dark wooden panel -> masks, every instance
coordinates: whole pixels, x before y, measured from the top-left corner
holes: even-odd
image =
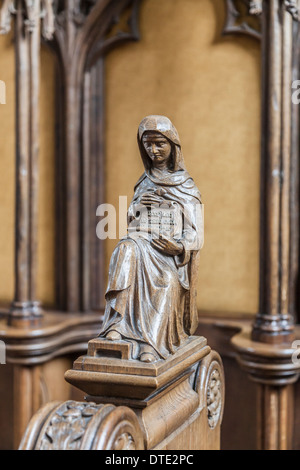
[[[242,371],[236,360],[236,355],[230,343],[231,337],[238,332],[243,324],[251,323],[250,319],[229,319],[221,316],[213,318],[200,318],[197,334],[206,336],[209,345],[220,353],[223,362],[225,378],[225,400],[224,413],[221,430],[221,450],[252,450],[256,449],[256,435],[257,417],[256,404],[257,396],[255,383],[251,381],[246,373]]]
[[[296,450],[300,450],[300,381],[299,381],[295,384],[294,391],[294,423],[293,442],[293,449]]]
[[[0,429],[0,450],[9,450],[13,448],[13,402],[12,398],[13,382],[13,367],[9,364],[1,364],[0,367],[0,420],[1,424]]]
[[[221,450],[256,450],[256,387],[255,383],[250,381],[246,373],[240,369],[234,358],[222,356],[222,358],[225,374],[225,388],[226,392],[225,399],[224,415],[221,430]]]

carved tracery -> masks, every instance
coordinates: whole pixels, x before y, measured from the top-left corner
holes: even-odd
[[[236,34],[236,33],[249,35],[257,39],[261,39],[262,32],[261,29],[261,17],[263,10],[263,0],[225,0],[226,4],[226,17],[223,34]],[[297,0],[282,0],[282,7],[291,15],[294,20],[299,21],[299,9]]]
[[[7,33],[11,28],[12,19],[15,18],[17,70],[17,145],[16,152],[18,177],[16,183],[17,202],[16,209],[16,234],[15,293],[11,311],[12,317],[19,319],[41,318],[42,310],[36,297],[37,235],[38,149],[38,112],[40,32],[46,43],[53,49],[57,59],[57,125],[56,180],[57,184],[56,201],[56,283],[56,309],[76,312],[81,311],[101,310],[104,296],[103,278],[104,268],[103,246],[95,237],[94,225],[96,208],[104,199],[103,171],[104,165],[104,148],[103,83],[104,79],[103,56],[112,48],[127,41],[138,40],[138,15],[140,0],[122,0],[115,2],[108,0],[4,0],[1,5],[0,16],[0,33]],[[30,87],[23,86],[30,80]]]
[[[59,58],[57,78],[58,112],[57,161],[58,199],[57,210],[58,219],[57,230],[57,304],[59,309],[71,311],[83,311],[98,310],[103,307],[104,289],[103,283],[104,271],[103,261],[104,257],[103,244],[95,238],[95,216],[97,206],[104,201],[104,100],[104,54],[114,47],[127,41],[134,41],[138,39],[138,16],[140,0],[123,0],[116,2],[104,0],[85,2],[56,2],[56,28],[54,39],[50,44]]]
[[[226,17],[225,24],[223,30],[223,34],[246,34],[258,39],[261,37],[261,26],[260,17],[262,5],[262,0],[253,1],[245,0],[226,0]]]
[[[9,32],[11,28],[12,16],[17,14],[17,11],[21,9],[23,11],[24,19],[24,26],[28,32],[33,32],[42,19],[42,34],[45,39],[51,39],[54,32],[54,18],[55,12],[53,8],[53,0],[22,0],[21,2],[17,0],[4,0],[0,12],[0,34],[5,34]]]
[[[11,305],[9,321],[30,320],[40,318],[43,314],[36,296],[37,266],[37,227],[39,176],[38,168],[39,163],[39,90],[40,52],[41,34],[46,39],[51,39],[54,31],[54,16],[52,0],[4,0],[1,5],[0,16],[0,33],[4,34],[9,32],[14,18],[15,49],[16,57],[16,197],[15,226],[15,289],[13,301]]]

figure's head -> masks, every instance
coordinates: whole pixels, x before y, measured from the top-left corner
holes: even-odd
[[[143,133],[142,142],[148,156],[152,162],[153,167],[164,169],[165,168],[172,169],[172,164],[170,161],[172,150],[172,144],[168,139],[158,132],[147,131]]]
[[[181,150],[181,146],[177,130],[176,129],[167,117],[158,115],[151,115],[144,118],[140,124],[138,132],[138,141],[142,158],[146,169],[147,170],[154,166],[160,168],[168,168],[169,171],[176,171],[185,169]]]

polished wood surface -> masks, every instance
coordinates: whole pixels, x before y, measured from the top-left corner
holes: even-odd
[[[226,404],[222,428],[221,440],[223,449],[243,450],[267,449],[278,450],[297,449],[297,424],[299,420],[299,407],[295,405],[299,384],[300,364],[291,360],[296,351],[294,344],[284,344],[280,345],[253,341],[251,338],[252,320],[246,316],[243,320],[231,318],[225,318],[224,312],[218,316],[208,317],[204,312],[199,324],[199,331],[203,332],[212,346],[220,352],[225,367]],[[300,339],[300,329],[296,326],[295,337]],[[239,436],[234,436],[234,431],[238,427],[240,431]]]
[[[102,341],[129,341],[131,346],[131,358],[146,362],[154,362],[160,359],[167,360],[184,346],[198,326],[197,285],[200,251],[203,245],[204,235],[203,209],[200,192],[187,168],[178,131],[169,118],[163,115],[148,115],[139,123],[137,132],[138,146],[144,170],[134,186],[133,196],[127,212],[127,232],[117,243],[110,259],[107,286],[105,296],[106,306],[102,325],[99,335]],[[102,352],[99,344],[98,352]]]
[[[79,313],[76,314],[64,315],[60,312],[45,312],[42,323],[40,321],[35,325],[28,326],[23,328],[7,325],[7,319],[4,317],[0,322],[0,339],[4,341],[6,345],[7,359],[11,364],[28,365],[41,364],[61,355],[85,350],[88,340],[97,333],[101,324],[102,315],[93,313],[83,316]]]
[[[188,345],[172,357],[169,361],[162,359],[155,364],[144,364],[137,360],[127,359],[109,359],[105,357],[84,355],[66,374],[66,380],[88,393],[84,403],[75,401],[62,403],[49,403],[39,410],[32,418],[21,441],[20,449],[55,449],[59,450],[74,449],[139,449],[174,450],[178,449],[195,450],[216,450],[220,448],[220,426],[222,421],[224,406],[224,375],[222,363],[219,355],[208,347],[204,338],[193,337]],[[92,370],[89,363],[95,357]],[[73,429],[77,430],[80,422],[80,435]],[[111,367],[111,363],[115,363],[115,368]],[[95,351],[93,347],[88,351]]]
[[[173,382],[178,376],[184,376],[192,365],[210,352],[210,349],[206,344],[205,338],[201,337],[190,337],[186,344],[179,348],[177,352],[168,356],[166,360],[161,359],[151,363],[147,363],[137,360],[133,360],[130,354],[125,357],[120,357],[109,356],[108,350],[103,348],[107,343],[114,347],[113,352],[122,350],[122,346],[128,345],[127,341],[114,342],[99,340],[103,349],[90,347],[91,342],[93,347],[95,339],[90,341],[87,355],[79,357],[74,363],[73,369],[66,372],[65,376],[66,380],[87,393],[92,396],[98,395],[103,396],[125,397],[130,396],[135,399],[146,399],[149,395],[154,393],[157,389],[164,388],[169,382]]]
[[[84,353],[87,341],[96,334],[104,307],[104,280],[103,244],[95,244],[90,235],[95,206],[103,201],[105,191],[104,152],[105,100],[104,74],[105,54],[117,45],[138,40],[138,1],[120,1],[100,0],[77,11],[71,2],[61,2],[54,18],[49,1],[44,19],[37,21],[29,2],[18,0],[17,16],[8,6],[14,2],[4,1],[1,13],[1,31],[6,33],[12,20],[15,26],[16,70],[16,202],[15,293],[11,311],[7,310],[0,321],[1,338],[7,345],[8,368],[1,375],[8,389],[1,391],[1,418],[8,419],[7,430],[2,446],[12,448],[12,434],[16,447],[30,417],[44,402],[69,400],[75,389],[65,388],[62,372],[70,367],[65,361],[70,362],[69,354]],[[261,248],[260,306],[253,331],[252,320],[237,322],[226,319],[227,312],[221,314],[222,318],[201,318],[199,334],[206,336],[205,327],[210,335],[208,342],[223,355],[228,375],[228,410],[224,415],[224,447],[271,449],[299,448],[299,402],[297,392],[299,388],[299,367],[290,361],[292,338],[299,338],[298,328],[294,324],[299,318],[298,286],[299,248],[299,107],[291,103],[290,82],[299,78],[299,14],[297,1],[266,0],[243,2],[226,0],[227,15],[223,34],[246,34],[261,42],[262,55]],[[40,32],[57,59],[57,108],[56,189],[57,208],[56,271],[57,312],[45,312],[42,318],[36,293],[36,238],[38,175],[38,109]],[[164,440],[157,444],[164,448],[183,446],[184,434],[176,430],[168,442]],[[54,376],[59,378],[58,394],[45,392]],[[198,424],[187,418],[186,422],[194,434]],[[206,435],[206,446],[215,445]],[[242,404],[249,401],[251,413]],[[198,417],[203,427],[204,413]],[[39,8],[40,2],[34,2],[34,8]],[[47,380],[42,379],[47,369]],[[81,220],[84,228],[78,230]],[[187,386],[183,381],[180,390]]]
[[[252,335],[254,339],[269,342],[275,342],[290,341],[293,337],[293,326],[294,320],[290,313],[290,309],[293,301],[290,297],[295,280],[290,257],[292,226],[295,234],[296,228],[294,218],[295,208],[290,204],[291,192],[291,163],[295,156],[291,153],[292,105],[290,90],[293,62],[292,58],[293,50],[293,43],[296,39],[293,27],[294,20],[289,10],[279,1],[275,0],[270,2],[262,2],[261,14],[262,28],[262,86],[266,100],[262,102],[262,142],[261,159],[262,163],[261,184],[262,190],[261,213],[261,271],[260,294],[260,311],[255,323]],[[282,15],[282,23],[278,18]]]
[[[75,402],[70,400],[64,403],[60,402],[51,402],[44,406],[34,417],[31,421],[23,437],[19,447],[20,450],[143,450],[143,439],[140,427],[137,419],[133,411],[126,407],[117,407],[108,404],[104,405],[96,405],[95,403]]]

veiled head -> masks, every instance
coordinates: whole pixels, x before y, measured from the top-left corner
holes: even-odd
[[[164,169],[172,169],[172,162],[170,162],[170,159],[172,151],[172,144],[168,139],[158,132],[147,131],[143,133],[142,142],[147,154],[151,161],[153,166],[157,168]]]
[[[170,120],[170,119],[164,116],[156,115],[151,115],[144,118],[139,125],[138,134],[138,141],[141,155],[146,170],[149,170],[153,165],[154,160],[155,162],[154,154],[151,150],[151,142],[155,142],[160,144],[160,149],[156,152],[161,154],[160,159],[164,158],[168,153],[168,167],[169,171],[176,171],[185,169],[178,132]],[[152,145],[153,151],[155,146]]]

